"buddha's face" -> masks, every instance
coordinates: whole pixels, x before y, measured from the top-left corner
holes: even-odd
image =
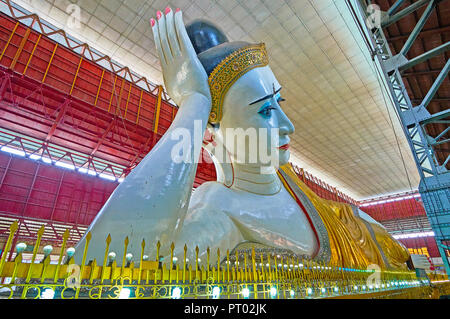
[[[289,159],[289,135],[294,132],[294,126],[280,107],[283,100],[281,87],[269,66],[255,68],[247,72],[236,81],[229,89],[224,99],[223,114],[218,133],[234,162],[259,166],[280,166],[286,164]],[[234,131],[239,137],[229,133]]]

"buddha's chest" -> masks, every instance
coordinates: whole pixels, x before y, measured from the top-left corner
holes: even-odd
[[[235,194],[229,194],[221,207],[221,211],[228,215],[235,223],[239,228],[245,239],[251,241],[264,242],[268,244],[272,243],[281,247],[289,247],[298,252],[312,253],[317,245],[314,232],[305,213],[299,206],[295,200],[284,188],[277,194],[269,196],[258,195],[244,192],[239,192]]]
[[[246,192],[237,192],[231,193],[229,197],[224,202],[224,206],[222,207],[226,212],[228,214],[236,218],[252,219],[254,218],[263,221],[269,221],[273,222],[277,220],[281,222],[283,220],[300,218],[304,214],[292,196],[283,188],[280,192],[274,195],[267,196],[254,194]]]

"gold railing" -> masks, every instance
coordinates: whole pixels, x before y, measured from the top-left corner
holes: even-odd
[[[375,270],[359,269],[351,269],[318,263],[291,255],[256,254],[254,248],[242,254],[236,250],[235,256],[231,256],[228,250],[221,260],[221,251],[217,251],[217,264],[210,263],[211,255],[208,248],[206,266],[200,266],[198,257],[199,249],[195,249],[196,259],[192,265],[186,257],[187,245],[184,246],[184,259],[181,264],[173,257],[174,243],[170,248],[170,258],[167,264],[162,262],[159,256],[160,242],[156,243],[156,257],[151,261],[144,253],[146,242],[142,241],[139,262],[136,267],[132,257],[127,255],[128,237],[124,241],[124,252],[119,266],[114,255],[109,249],[111,238],[110,234],[106,239],[104,257],[100,266],[95,259],[86,264],[86,257],[91,236],[87,234],[81,265],[76,265],[72,257],[74,252],[73,248],[65,249],[70,230],[66,230],[56,264],[50,262],[51,247],[47,246],[42,249],[39,245],[46,226],[39,229],[29,263],[23,260],[25,246],[22,242],[12,248],[13,239],[18,227],[17,221],[10,225],[10,230],[0,261],[0,298],[90,298],[94,299],[109,298],[276,298],[417,298],[427,298],[433,296],[433,287],[416,278],[414,271],[380,271],[377,275],[379,280],[371,282],[370,277],[375,275]],[[437,282],[443,295],[443,286],[448,291],[450,286],[443,276],[436,275],[432,280]],[[43,257],[38,260],[39,251],[43,252]]]

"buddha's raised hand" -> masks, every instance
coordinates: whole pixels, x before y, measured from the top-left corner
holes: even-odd
[[[180,108],[184,99],[196,94],[202,94],[208,101],[211,106],[211,99],[208,81],[208,77],[202,65],[199,60],[186,31],[182,18],[182,12],[178,8],[174,14],[168,6],[165,11],[165,15],[158,11],[157,14],[157,22],[153,19],[150,20],[153,32],[155,43],[160,59],[165,86],[170,96]]]

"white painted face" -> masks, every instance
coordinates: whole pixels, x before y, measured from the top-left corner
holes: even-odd
[[[259,166],[280,166],[287,163],[290,155],[288,148],[290,139],[288,135],[294,133],[294,126],[283,111],[280,105],[283,100],[281,87],[269,66],[254,68],[242,76],[231,86],[224,99],[223,114],[218,133],[234,162]],[[236,131],[240,137],[236,138],[228,133],[231,129],[242,129],[240,133]],[[274,156],[278,165],[272,165],[273,161],[267,163],[265,157]],[[248,135],[243,138],[243,132]],[[234,143],[229,142],[234,139]]]

